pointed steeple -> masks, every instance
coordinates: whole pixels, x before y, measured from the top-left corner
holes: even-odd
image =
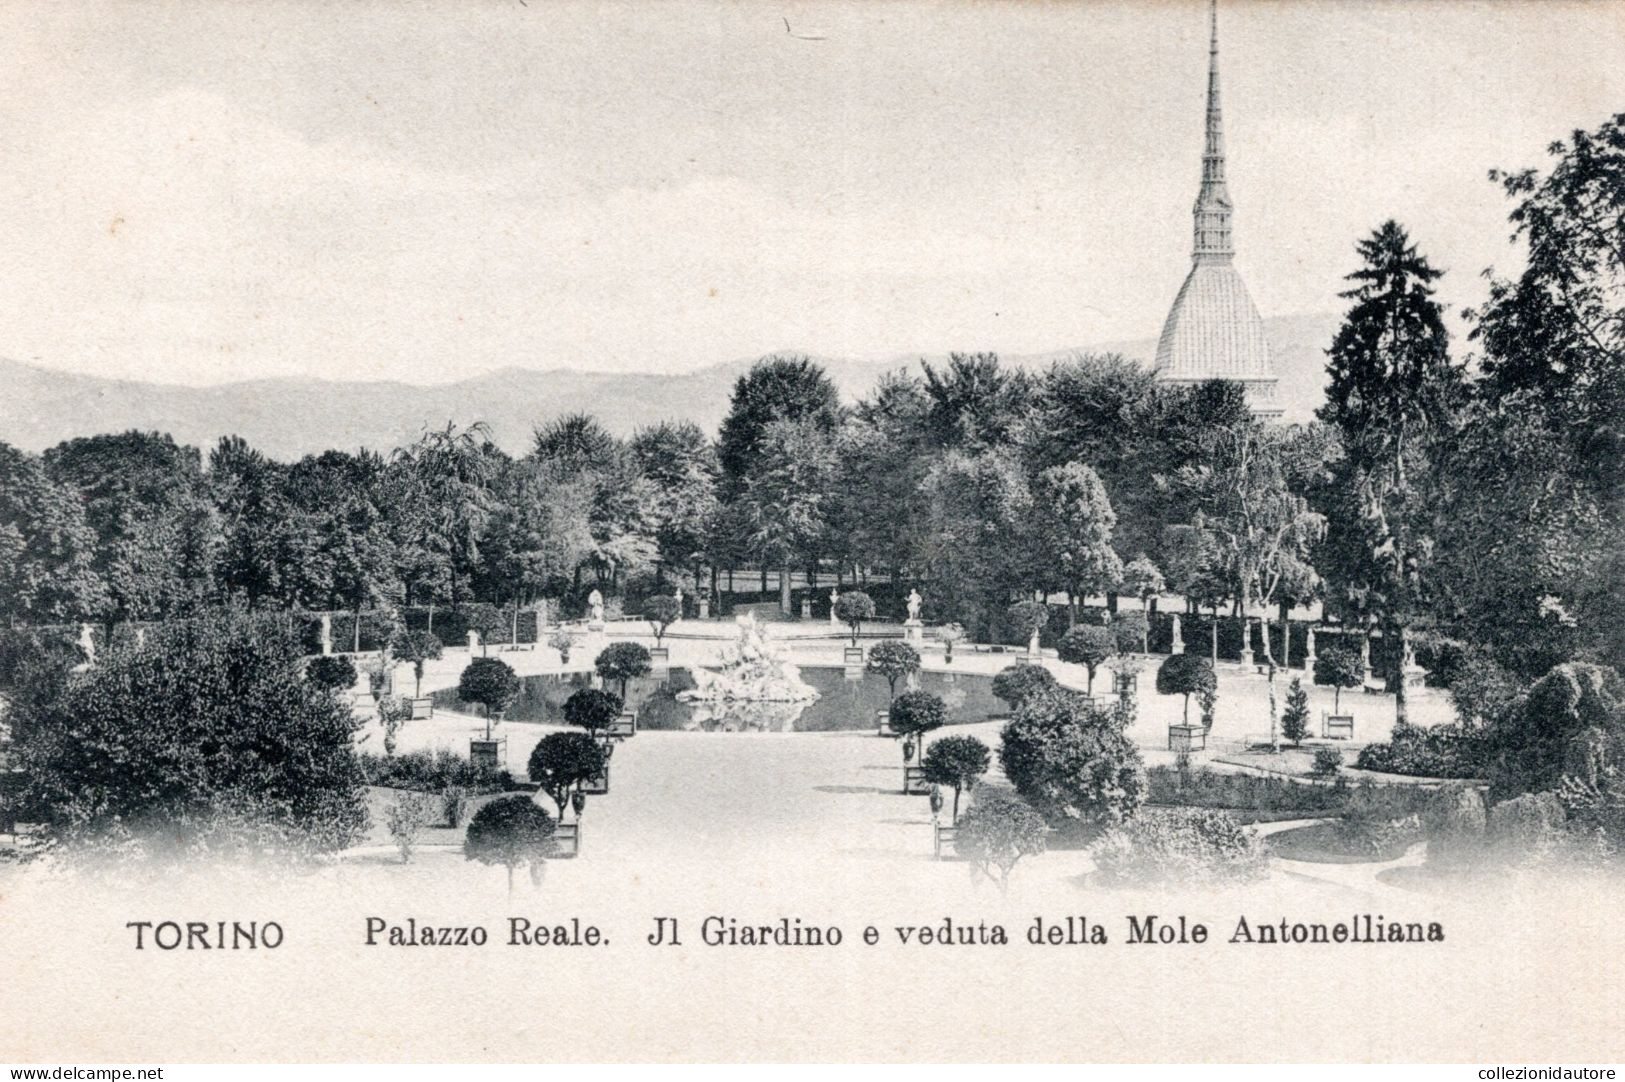
[[[1224,145],[1218,65],[1217,0],[1210,0],[1210,48],[1204,148],[1201,183],[1193,210],[1194,224],[1194,258],[1199,262],[1228,262],[1234,253],[1231,229],[1232,204],[1226,187]]]

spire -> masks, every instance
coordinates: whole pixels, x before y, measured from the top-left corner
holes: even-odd
[[[1228,262],[1234,253],[1231,232],[1231,201],[1226,187],[1224,146],[1218,66],[1217,0],[1210,0],[1210,47],[1204,147],[1201,183],[1193,211],[1194,223],[1194,244],[1193,255],[1197,262]]]

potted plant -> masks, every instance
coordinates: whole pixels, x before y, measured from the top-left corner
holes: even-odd
[[[502,713],[519,693],[521,685],[513,669],[500,659],[483,657],[471,660],[460,676],[457,691],[459,699],[484,706],[486,723],[484,738],[471,738],[471,760],[476,767],[500,768],[503,741],[492,737],[493,720],[499,721]]]
[[[840,595],[835,603],[834,611],[837,618],[850,628],[851,642],[844,652],[843,660],[846,667],[863,666],[865,654],[859,644],[859,636],[862,622],[873,618],[876,611],[874,602],[865,592],[853,590]]]
[[[433,712],[433,700],[421,694],[421,685],[426,662],[443,657],[443,642],[431,632],[399,629],[391,639],[391,651],[396,658],[412,665],[415,679],[414,695],[411,700],[411,719],[430,718]]]
[[[945,652],[944,657],[945,663],[952,664],[954,645],[965,638],[965,629],[961,624],[954,622],[943,626],[937,631],[938,638],[943,642]]]
[[[561,665],[568,666],[574,641],[569,632],[564,627],[558,627],[548,639],[548,646],[557,651],[560,657]]]
[[[663,644],[663,637],[672,624],[681,618],[681,603],[673,596],[656,596],[648,599],[644,607],[644,617],[650,625],[656,639],[656,645],[648,651],[652,665],[664,668],[669,662],[669,650]]]

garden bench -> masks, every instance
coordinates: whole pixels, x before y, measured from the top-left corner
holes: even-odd
[[[1205,750],[1207,733],[1206,728],[1200,724],[1173,724],[1168,727],[1168,751],[1186,751]]]
[[[1354,736],[1354,717],[1349,715],[1325,715],[1323,723],[1323,737],[1330,739],[1347,739],[1352,740]]]

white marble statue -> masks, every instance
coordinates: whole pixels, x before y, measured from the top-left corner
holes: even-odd
[[[911,621],[918,621],[920,617],[920,611],[922,600],[916,589],[912,589],[907,599],[907,605],[908,619]]]
[[[840,596],[837,589],[832,589],[829,595],[829,601],[830,605],[829,614],[829,622],[831,626],[839,627],[840,623],[836,611],[836,605]]]
[[[96,648],[93,631],[90,624],[82,622],[79,640],[79,645],[84,655],[86,665],[94,666],[96,660]]]
[[[687,701],[710,702],[737,701],[772,702],[804,702],[818,698],[820,693],[801,679],[798,667],[790,663],[782,648],[769,641],[764,629],[748,612],[736,618],[740,634],[737,643],[722,650],[720,669],[693,668],[691,673],[696,685],[694,689],[678,692],[678,698]]]
[[[604,598],[598,589],[594,588],[590,593],[588,598],[589,616],[590,622],[601,625],[604,621]]]

